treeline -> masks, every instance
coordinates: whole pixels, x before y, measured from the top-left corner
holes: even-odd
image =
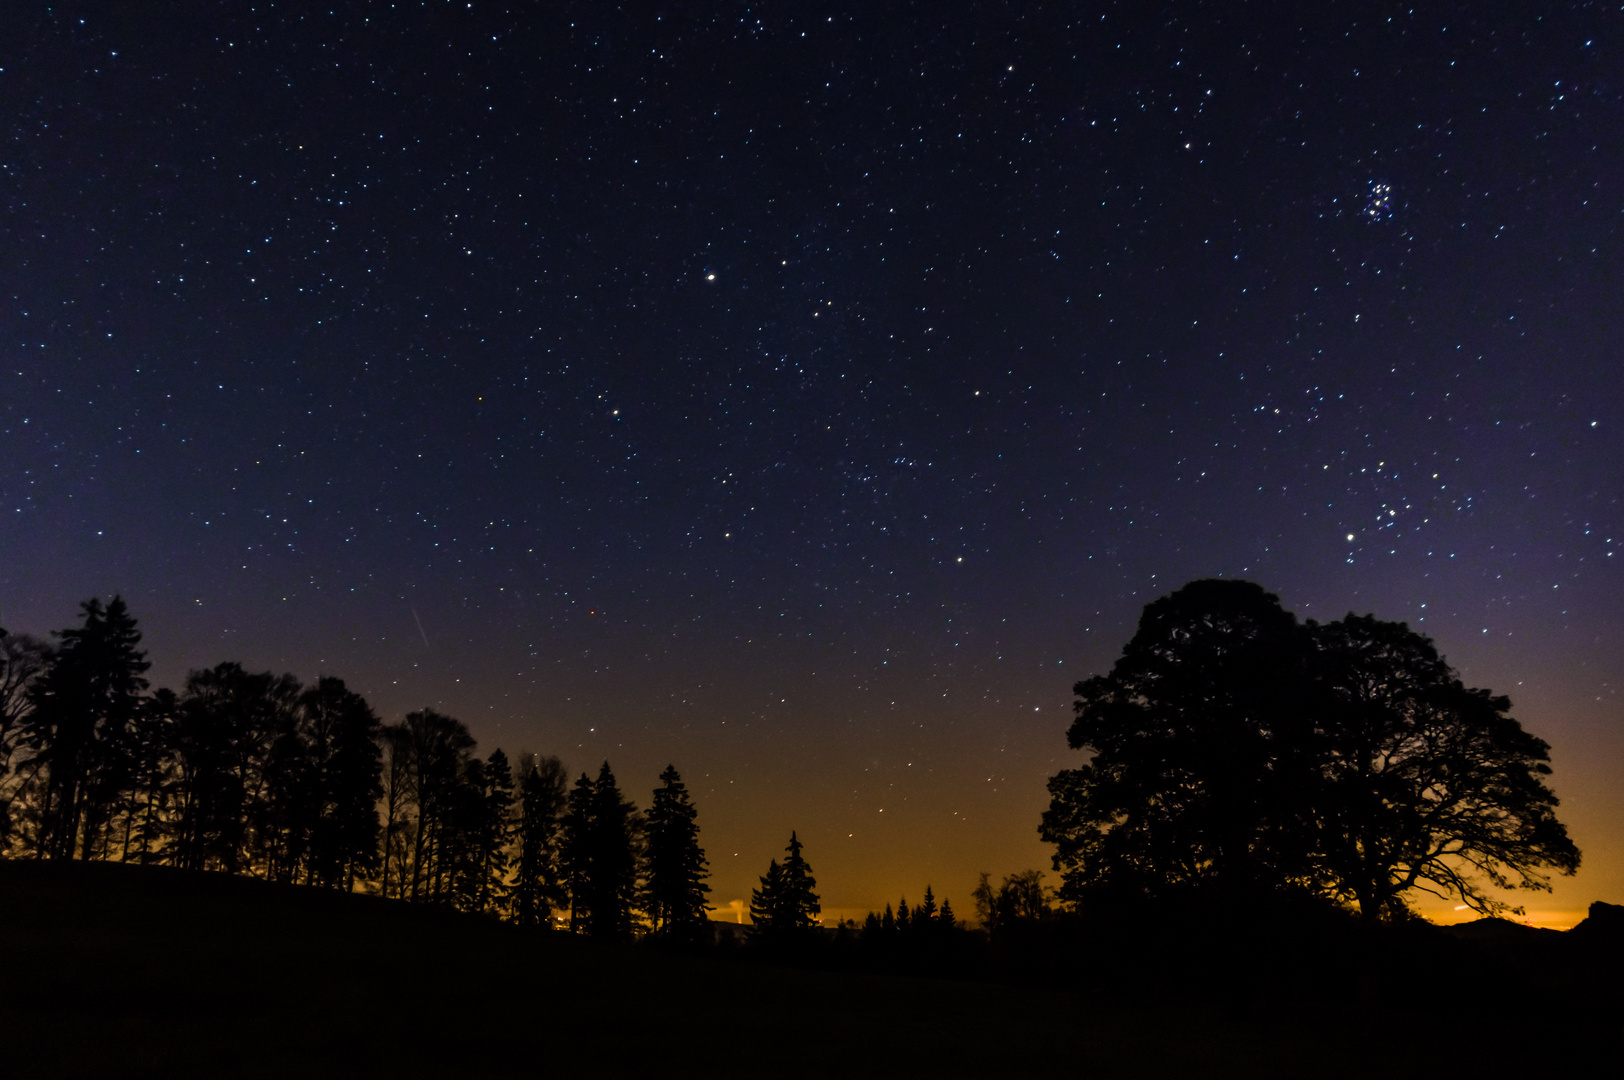
[[[363,697],[328,675],[307,686],[291,675],[252,672],[233,662],[190,673],[180,693],[149,687],[140,630],[122,598],[82,604],[83,621],[45,641],[0,631],[0,851],[11,857],[120,861],[253,876],[342,891],[365,887],[389,897],[505,918],[528,926],[561,923],[592,936],[623,939],[642,929],[679,937],[705,925],[708,868],[691,799],[675,767],[663,771],[646,813],[622,794],[607,761],[594,778],[584,773],[571,785],[557,757],[525,755],[512,762],[500,747],[481,757],[465,723],[432,710],[413,711],[396,724],[384,724]]]

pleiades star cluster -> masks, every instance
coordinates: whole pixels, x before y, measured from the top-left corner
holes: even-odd
[[[976,876],[1048,865],[1036,832],[1048,775],[1081,759],[1064,745],[1072,682],[1109,667],[1146,602],[1197,576],[1257,579],[1304,618],[1370,611],[1430,633],[1469,682],[1511,695],[1522,723],[1553,744],[1554,786],[1586,868],[1531,904],[1531,919],[1566,926],[1595,898],[1624,903],[1623,583],[1624,8],[1611,4],[509,4],[433,3],[22,4],[7,12],[0,68],[0,626],[38,634],[73,623],[79,600],[121,592],[142,624],[159,685],[217,661],[347,679],[389,720],[427,704],[468,721],[484,748],[560,754],[576,773],[606,760],[640,804],[670,762],[692,787],[724,913],[797,829],[832,917],[933,889],[967,913]]]

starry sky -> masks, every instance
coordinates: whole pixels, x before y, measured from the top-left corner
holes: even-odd
[[[796,828],[834,918],[933,888],[966,914],[976,875],[1048,866],[1036,829],[1047,776],[1082,759],[1065,745],[1073,682],[1110,667],[1146,602],[1197,576],[1250,577],[1304,618],[1370,612],[1428,632],[1469,683],[1510,694],[1521,722],[1553,744],[1554,787],[1586,866],[1529,905],[1531,921],[1569,926],[1595,898],[1624,903],[1624,512],[1624,272],[1624,10],[1617,4],[992,4],[231,3],[17,5],[0,46],[0,624],[36,634],[73,623],[79,600],[122,592],[141,621],[159,685],[219,661],[347,679],[389,720],[428,705],[465,719],[485,748],[558,754],[576,772],[607,760],[640,804],[669,761],[693,788],[720,908],[743,898]]]

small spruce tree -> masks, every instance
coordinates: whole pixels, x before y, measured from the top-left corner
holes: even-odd
[[[817,917],[821,912],[819,897],[815,891],[816,883],[811,868],[802,855],[802,846],[794,831],[786,848],[787,856],[782,867],[782,878],[774,924],[789,933],[805,932],[818,925]]]
[[[761,877],[759,887],[752,890],[750,909],[753,936],[761,937],[773,934],[779,928],[776,924],[783,887],[783,872],[775,858],[770,863],[767,873]]]

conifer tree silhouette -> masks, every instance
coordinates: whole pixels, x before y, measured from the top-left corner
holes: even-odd
[[[553,908],[567,902],[559,875],[558,854],[560,819],[566,802],[564,767],[557,757],[537,758],[532,755],[522,758],[518,769],[519,811],[515,879],[512,886],[514,919],[521,925],[549,925]]]
[[[916,917],[921,918],[928,924],[932,924],[937,917],[938,911],[931,886],[927,884],[925,888],[923,900],[920,906],[916,911]]]
[[[786,857],[782,865],[773,859],[766,875],[762,877],[760,887],[752,893],[751,911],[752,921],[759,927],[758,936],[778,940],[790,939],[804,934],[819,925],[816,917],[821,911],[812,870],[802,855],[802,845],[794,831],[786,848]]]
[[[505,881],[508,864],[507,848],[511,830],[510,817],[514,799],[511,770],[507,757],[500,748],[495,748],[484,763],[476,837],[477,886],[473,898],[474,911],[487,912],[503,909],[507,898]]]
[[[697,812],[691,804],[687,790],[673,765],[660,774],[662,786],[654,791],[647,818],[644,905],[654,931],[681,932],[704,926],[707,918],[705,896],[710,891],[704,880],[708,873],[705,855],[698,842]]]
[[[602,939],[620,939],[630,936],[637,897],[638,844],[643,824],[634,804],[624,798],[606,760],[595,782],[583,773],[570,794],[564,825],[565,861],[570,881],[571,929]]]
[[[783,887],[783,872],[777,860],[772,859],[768,870],[760,879],[760,885],[753,890],[749,907],[753,937],[763,938],[771,936],[778,928],[776,922],[780,907],[780,897]]]
[[[816,918],[821,912],[815,879],[811,868],[802,855],[802,846],[793,830],[791,839],[786,849],[787,855],[783,865],[783,887],[780,894],[780,910],[778,918],[790,929],[801,930],[814,927],[819,922]]]
[[[589,775],[583,771],[567,795],[566,810],[561,823],[561,843],[560,852],[565,884],[568,892],[570,930],[579,933],[586,933],[590,924],[592,894],[590,889],[591,869],[591,825],[594,795],[594,785]]]

